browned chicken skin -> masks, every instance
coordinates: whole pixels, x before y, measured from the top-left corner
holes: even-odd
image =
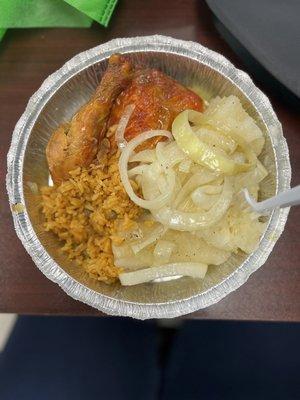
[[[125,57],[118,55],[114,55],[110,57],[108,67],[92,99],[86,104],[75,114],[70,122],[60,125],[51,137],[46,149],[46,154],[50,172],[54,183],[57,184],[68,178],[69,172],[75,169],[79,166],[81,167],[90,165],[96,155],[98,147],[98,142],[105,136],[107,121],[114,101],[124,88],[129,84],[132,72],[130,63]]]
[[[203,102],[201,98],[193,92],[158,70],[150,69],[141,69],[136,71],[132,82],[118,97],[112,109],[109,122],[109,126],[117,124],[125,109],[129,104],[134,104],[135,108],[128,123],[125,133],[125,138],[129,140],[141,133],[147,130],[154,129],[163,129],[170,130],[174,118],[181,112],[187,109],[192,109],[198,111],[202,111],[203,107]],[[147,147],[155,145],[160,139],[159,137],[153,139],[151,144],[146,143]]]
[[[153,69],[145,69],[139,68],[133,73],[130,62],[124,56],[114,55],[109,58],[109,65],[92,99],[77,112],[69,123],[62,124],[53,134],[47,146],[46,153],[50,172],[54,183],[58,184],[68,178],[68,173],[78,167],[89,166],[97,154],[99,144],[105,135],[108,128],[118,123],[126,107],[132,103],[135,107],[125,131],[125,138],[129,140],[146,130],[153,129],[170,129],[173,121],[177,114],[186,109],[193,109],[201,112],[203,108],[203,100],[196,94],[161,72]],[[150,147],[156,144],[161,138],[153,138],[151,143],[147,142],[144,147]],[[113,139],[111,144],[116,145]]]

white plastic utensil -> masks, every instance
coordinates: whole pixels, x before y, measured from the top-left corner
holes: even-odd
[[[248,204],[250,205],[252,209],[258,213],[262,213],[273,209],[277,207],[283,208],[296,205],[300,205],[300,185],[293,188],[280,193],[277,195],[265,200],[260,202],[256,202],[250,195],[247,189],[243,189],[242,191]]]

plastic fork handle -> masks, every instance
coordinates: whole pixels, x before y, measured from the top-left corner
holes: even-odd
[[[280,193],[277,195],[261,202],[257,203],[256,204],[253,208],[260,212],[263,211],[273,209],[277,207],[283,208],[296,205],[300,205],[300,185],[293,188]]]

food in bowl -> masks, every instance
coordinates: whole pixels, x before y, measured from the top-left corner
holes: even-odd
[[[133,64],[127,56],[113,55],[93,98],[75,114],[70,122],[59,126],[50,138],[46,152],[50,172],[54,185],[42,188],[42,209],[45,219],[44,228],[53,232],[62,242],[62,251],[95,279],[108,283],[118,280],[124,285],[132,285],[173,276],[189,276],[201,279],[205,276],[208,266],[222,264],[236,251],[251,253],[257,246],[265,225],[257,214],[246,208],[239,193],[245,187],[257,199],[260,184],[268,172],[258,159],[264,145],[264,134],[243,108],[238,98],[234,96],[213,99],[208,104],[196,93],[180,84],[160,71]]]

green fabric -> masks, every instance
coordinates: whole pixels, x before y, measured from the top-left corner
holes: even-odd
[[[6,29],[4,29],[0,28],[0,42],[3,37],[6,31]]]
[[[0,28],[16,28],[39,27],[89,27],[92,21],[89,17],[83,14],[62,0],[0,0]]]
[[[90,17],[94,20],[105,26],[107,26],[117,2],[117,0],[107,0],[103,1],[95,0],[64,0],[68,3],[74,7]]]
[[[118,0],[0,0],[0,41],[8,28],[48,27],[90,27],[94,20],[105,26],[107,26],[116,4]]]

